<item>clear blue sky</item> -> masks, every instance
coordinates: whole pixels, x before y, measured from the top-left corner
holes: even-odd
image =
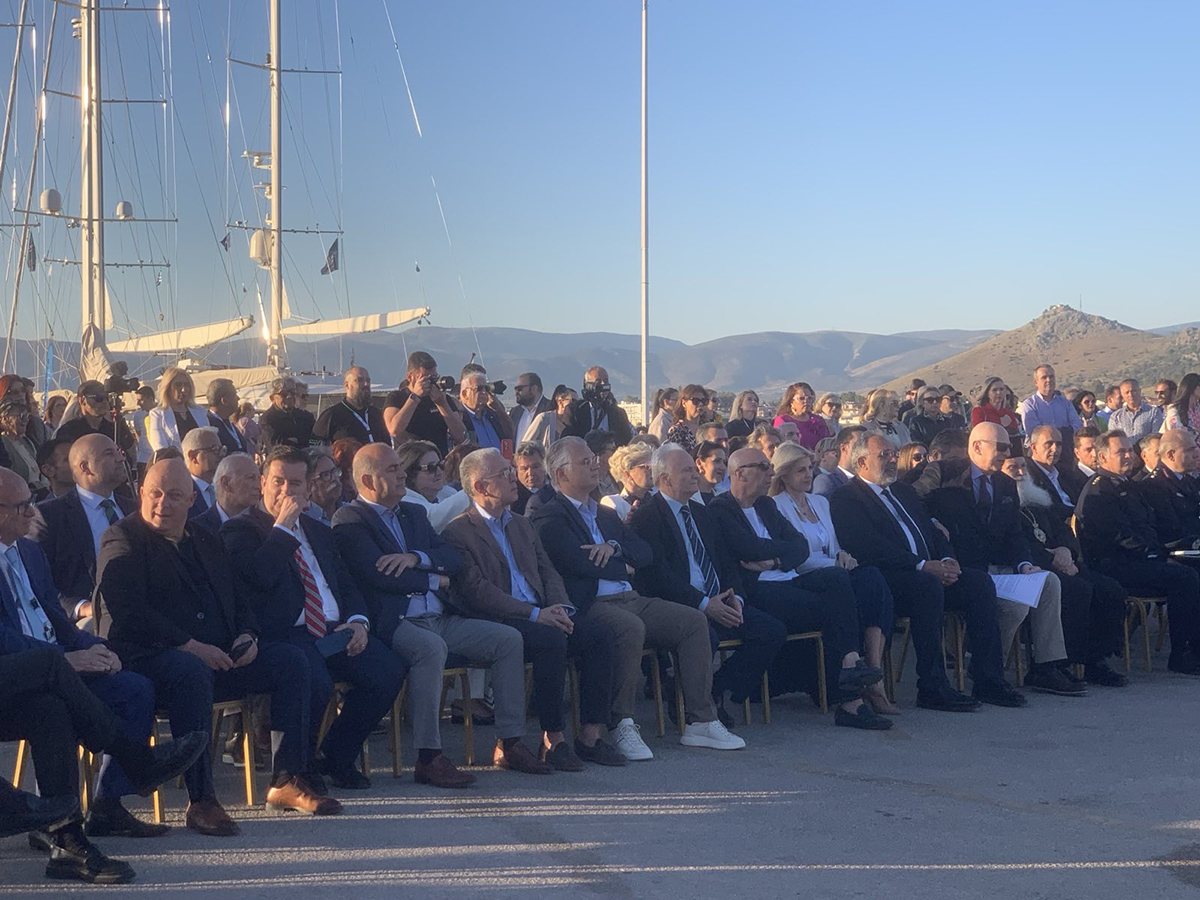
[[[839,329],[884,332],[938,328],[1008,328],[1061,301],[1144,328],[1200,318],[1200,119],[1198,115],[1200,6],[1193,2],[818,3],[651,0],[651,189],[653,331],[690,342],[746,331]],[[438,325],[467,325],[460,274],[475,324],[571,331],[638,329],[639,2],[388,2],[424,132],[417,140],[381,0],[349,0],[340,7],[344,100],[344,280],[321,279],[322,239],[293,241],[289,292],[299,313],[333,315],[346,285],[354,313],[420,304],[423,286]],[[235,232],[227,277],[206,217],[224,218],[224,139],[219,122],[227,27],[234,56],[261,61],[265,48],[265,1],[227,3],[175,0],[173,75],[181,129],[178,159],[180,246],[174,284],[180,325],[255,307],[236,295],[252,278],[242,234]],[[288,225],[332,224],[336,139],[320,80],[308,76],[301,96],[293,78],[288,128],[306,135],[307,146],[289,138]],[[285,0],[287,65],[332,65],[336,51],[329,0]],[[252,70],[235,76],[241,116],[232,144],[243,206],[253,200],[239,155],[245,142],[265,146],[265,82]],[[456,250],[451,260],[429,177],[437,179]]]

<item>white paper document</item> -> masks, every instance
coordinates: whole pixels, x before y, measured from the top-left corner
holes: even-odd
[[[991,574],[998,597],[1025,605],[1034,608],[1038,606],[1040,596],[1049,573],[1044,571],[1030,574]]]

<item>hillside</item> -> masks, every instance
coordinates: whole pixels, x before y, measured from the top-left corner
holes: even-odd
[[[1184,372],[1195,369],[1200,358],[1200,329],[1185,327],[1167,334],[1138,330],[1109,319],[1089,314],[1065,305],[1055,305],[1026,325],[997,335],[933,365],[919,367],[886,385],[901,390],[914,376],[933,383],[951,383],[959,390],[972,393],[988,377],[995,374],[1005,379],[1019,396],[1032,390],[1033,370],[1044,361],[1054,365],[1060,387],[1076,386],[1097,389],[1131,375],[1146,384],[1164,376],[1177,380]]]

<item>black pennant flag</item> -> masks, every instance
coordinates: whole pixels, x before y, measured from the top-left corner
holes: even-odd
[[[27,268],[31,273],[37,270],[37,256],[36,249],[33,237],[30,236],[27,250],[25,263]]]
[[[230,248],[230,241],[231,237],[230,233],[226,233],[226,235],[221,239],[218,242],[223,248],[227,253]]]
[[[320,274],[324,275],[328,275],[339,269],[339,240],[335,239],[329,248],[324,266],[320,269]]]

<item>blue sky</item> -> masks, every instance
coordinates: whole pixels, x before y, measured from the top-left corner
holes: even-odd
[[[651,0],[651,222],[653,331],[690,342],[756,330],[1013,328],[1058,301],[1144,327],[1194,320],[1200,286],[1200,119],[1196,114],[1200,5],[1174,2],[830,3]],[[344,112],[342,180],[344,273],[334,280],[318,276],[325,238],[299,237],[289,246],[289,291],[294,309],[307,316],[374,311],[429,302],[435,324],[633,332],[638,328],[639,3],[635,1],[388,3],[425,137],[417,139],[381,0],[340,3]],[[213,247],[227,216],[222,123],[226,31],[233,55],[260,61],[265,50],[265,2],[175,0],[173,23],[180,231],[168,316],[183,326],[253,308],[253,277],[240,231],[226,259]],[[290,227],[336,222],[337,124],[317,76],[289,79],[287,202]],[[319,67],[336,59],[332,3],[286,0],[285,65]],[[239,110],[230,170],[242,210],[254,208],[241,144],[266,146],[265,83],[255,70],[239,70],[234,79]],[[153,170],[144,129],[134,128],[123,151]],[[429,176],[437,180],[455,249],[449,252]],[[145,321],[161,306],[142,298],[132,317]],[[139,41],[128,39],[121,55],[136,59]],[[144,280],[128,296],[149,292]]]

